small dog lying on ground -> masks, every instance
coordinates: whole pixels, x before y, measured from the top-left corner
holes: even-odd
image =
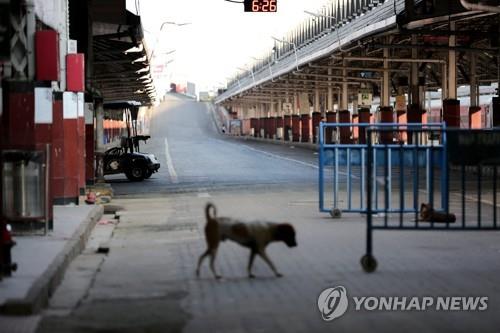
[[[210,255],[210,268],[215,278],[218,279],[222,276],[217,274],[214,265],[217,252],[220,242],[229,239],[243,246],[247,247],[251,250],[247,269],[249,278],[255,277],[252,273],[252,267],[255,255],[260,255],[263,260],[268,264],[277,277],[283,276],[276,269],[274,265],[265,252],[266,247],[272,242],[278,241],[282,241],[291,248],[297,246],[295,235],[295,231],[292,225],[285,223],[281,224],[261,221],[246,223],[230,218],[216,216],[216,209],[213,204],[208,203],[205,208],[206,221],[205,234],[207,245],[207,249],[199,258],[195,275],[199,276],[201,264],[206,257]]]
[[[422,221],[429,222],[452,223],[456,221],[456,218],[454,214],[450,213],[438,212],[434,210],[430,204],[421,203],[421,207],[420,212],[420,217]]]

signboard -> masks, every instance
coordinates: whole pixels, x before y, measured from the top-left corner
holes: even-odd
[[[241,120],[231,120],[230,123],[230,133],[236,135],[241,135],[242,131],[242,127]]]
[[[500,165],[500,130],[447,130],[447,143],[449,159],[451,163],[467,165],[476,165],[480,164],[489,165]]]
[[[45,88],[34,88],[35,104],[35,124],[53,124],[53,93],[51,88]]]
[[[64,92],[63,95],[63,119],[77,119],[78,117],[78,103],[77,94],[72,92]]]
[[[282,106],[283,111],[287,113],[290,113],[292,109],[292,103],[283,103]]]
[[[9,3],[2,0],[0,0],[0,60],[6,60],[10,58],[10,23],[9,25],[10,20],[9,18],[10,12],[10,8]]]
[[[373,95],[370,90],[360,90],[359,94],[358,95],[358,106],[360,107],[371,106],[372,104],[373,99]]]
[[[406,96],[404,95],[398,95],[397,97],[396,95],[396,99],[395,110],[398,111],[406,111],[407,109]]]

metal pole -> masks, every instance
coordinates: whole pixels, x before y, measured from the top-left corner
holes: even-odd
[[[331,77],[329,77],[328,80],[328,93],[327,102],[328,100],[327,107],[327,111],[332,112],[333,112],[333,89],[331,81],[332,81]],[[332,75],[333,71],[330,67],[328,70],[328,75],[330,76]],[[323,114],[322,116],[324,117],[325,115]]]
[[[105,183],[104,174],[103,156],[104,152],[104,128],[103,124],[104,116],[104,112],[102,100],[98,100],[96,103],[96,110],[95,114],[96,118],[96,164],[97,168],[96,173],[97,171],[96,178],[98,183]]]

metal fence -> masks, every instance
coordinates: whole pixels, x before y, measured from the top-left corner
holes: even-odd
[[[420,206],[420,210],[409,213],[402,204],[395,209],[391,209],[386,200],[382,208],[383,214],[379,214],[380,208],[375,207],[372,193],[374,181],[373,176],[375,170],[380,167],[372,157],[376,149],[391,149],[390,145],[380,148],[371,138],[395,131],[394,129],[375,127],[367,128],[367,182],[366,215],[367,234],[366,243],[366,253],[361,260],[362,267],[367,272],[374,272],[378,264],[373,254],[373,230],[431,230],[454,231],[491,231],[500,230],[500,225],[497,220],[499,211],[498,198],[498,167],[500,163],[500,130],[464,130],[442,129],[440,140],[443,154],[443,161],[438,172],[432,172],[428,173],[427,187],[424,194],[427,200],[423,199],[421,195],[416,197]],[[384,193],[394,190],[394,184],[390,185],[387,178],[382,178]],[[399,187],[403,187],[412,179],[405,177],[401,177]],[[405,191],[400,190],[398,196],[401,203],[404,201]],[[419,169],[414,166],[409,171],[418,177]],[[381,168],[387,170],[394,167],[386,162]],[[434,201],[437,196],[441,196],[441,207]],[[475,166],[475,174],[467,170],[467,166]],[[414,131],[425,133],[431,129],[422,128]],[[413,149],[421,149],[417,144]]]
[[[340,217],[344,212],[366,214],[366,253],[360,261],[365,272],[374,272],[378,264],[373,254],[373,230],[398,230],[491,231],[500,230],[498,219],[500,208],[498,201],[498,175],[500,167],[500,129],[486,130],[469,130],[449,129],[443,124],[353,124],[321,123],[319,135],[319,208],[321,212],[328,212],[334,217]]]
[[[427,193],[427,202],[435,202],[433,176],[437,171],[442,173],[440,188],[446,187],[446,137],[443,124],[399,124],[395,123],[381,124],[357,123],[321,123],[319,134],[319,208],[321,212],[328,212],[334,217],[341,217],[342,212],[356,213],[367,213],[367,185],[370,184],[371,208],[374,213],[402,212],[407,213],[414,213],[418,211],[418,204],[422,193]],[[440,200],[440,208],[447,209],[446,191],[441,191]],[[372,168],[367,170],[367,160],[372,161]],[[381,133],[372,131],[375,129],[385,129]]]

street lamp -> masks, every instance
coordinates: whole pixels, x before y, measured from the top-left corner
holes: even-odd
[[[252,76],[253,82],[255,85],[255,79],[254,75],[253,70],[251,67],[250,70],[249,70],[245,68],[237,67],[237,69],[245,71],[250,71]]]
[[[162,54],[167,55],[171,54],[177,51],[174,49],[173,50],[165,52],[162,52]]]
[[[342,49],[340,37],[338,29],[338,25],[339,26],[337,18],[333,16],[329,15],[322,14],[318,13],[314,13],[306,10],[303,12],[314,17],[319,18],[317,17],[322,17],[331,19],[335,20],[336,29],[339,46],[340,51],[343,52],[344,52]]]
[[[170,21],[165,21],[165,23],[164,21],[160,27],[160,31],[162,30],[165,25],[173,25],[180,26],[189,25],[192,23],[190,22],[179,23]]]
[[[240,81],[238,76],[236,76],[236,77],[238,84],[240,90],[241,90],[241,86]],[[225,78],[229,81],[227,82],[231,81],[231,78]]]
[[[149,58],[152,59],[154,55],[157,45],[159,41],[159,35],[165,26],[168,25],[183,26],[192,24],[190,22],[180,23],[178,23],[170,21],[166,21],[161,24],[156,40],[154,48]]]
[[[292,45],[293,46],[296,60],[296,67],[297,71],[300,71],[299,68],[298,64],[298,60],[296,44],[293,42],[291,42],[279,39],[275,37],[271,36],[271,38],[278,42]]]
[[[271,66],[271,61],[268,62],[269,68],[271,79],[271,81],[274,82],[274,79],[272,78],[273,74]],[[264,59],[258,58],[252,56],[251,58],[256,61],[264,61]]]

